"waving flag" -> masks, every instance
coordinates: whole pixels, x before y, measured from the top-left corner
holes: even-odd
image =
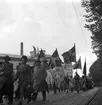
[[[55,66],[52,60],[50,58],[49,64],[48,64],[51,69],[53,69]]]
[[[36,48],[33,46],[34,52],[36,57]]]
[[[39,58],[41,58],[45,57],[45,55],[42,49],[41,50],[39,56]]]
[[[83,70],[83,74],[86,75],[87,74],[86,71],[86,58],[85,61]]]
[[[82,69],[81,62],[81,58],[79,58],[79,59],[74,66],[73,70],[74,69]]]
[[[62,62],[59,56],[57,48],[56,49],[52,55],[52,58],[55,66],[57,67],[61,67]]]
[[[55,66],[57,67],[61,67],[61,62],[60,57],[59,59],[55,59]]]
[[[68,64],[69,62],[69,52],[68,51],[62,54],[64,61],[64,63]]]
[[[57,48],[56,49],[52,55],[53,58],[58,57],[59,57],[58,51]]]
[[[76,62],[76,56],[75,43],[74,46],[68,51],[63,53],[62,55],[64,59],[64,61],[67,65],[69,62]]]

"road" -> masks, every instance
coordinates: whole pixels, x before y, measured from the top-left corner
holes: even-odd
[[[95,96],[90,103],[86,104],[89,105],[102,105],[102,88],[101,86],[98,92]]]
[[[47,93],[47,97],[46,101],[42,101],[42,97],[41,93],[38,94],[37,101],[36,102],[32,102],[28,105],[84,105],[87,101],[87,100],[91,98],[89,97],[91,97],[97,92],[98,88],[94,88],[94,89],[89,90],[85,92],[82,92],[82,91],[78,93],[75,92],[66,94],[65,92],[57,93],[58,94],[53,94],[52,92],[48,94]]]

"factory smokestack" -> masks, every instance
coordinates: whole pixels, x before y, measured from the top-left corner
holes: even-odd
[[[23,54],[23,42],[21,42],[20,49],[21,47],[20,52],[21,57]]]

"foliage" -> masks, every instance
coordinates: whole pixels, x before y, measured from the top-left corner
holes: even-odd
[[[90,70],[89,70],[92,77],[93,77],[93,81],[96,83],[100,83],[98,82],[102,81],[102,77],[101,79],[102,75],[102,71],[98,68],[100,68],[99,60],[96,61],[91,65]]]
[[[94,52],[97,56],[98,57],[99,57],[99,53],[102,48],[101,46],[102,44],[102,34],[101,36],[102,32],[102,0],[82,0],[82,7],[85,8],[86,14],[85,16],[84,14],[84,16],[86,20],[85,28],[87,28],[92,34],[91,38],[92,40],[92,47]]]

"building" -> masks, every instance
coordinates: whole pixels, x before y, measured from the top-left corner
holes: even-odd
[[[21,42],[20,49],[20,55],[9,54],[4,54],[0,53],[0,62],[3,62],[3,57],[6,55],[7,55],[11,58],[10,62],[13,63],[13,67],[15,70],[17,66],[20,62],[21,64],[21,58],[24,53],[23,48],[23,42]],[[30,52],[30,56],[26,56],[28,57],[28,62],[27,63],[31,66],[33,66],[33,64],[36,58],[35,54],[32,53],[34,52],[34,53],[36,52],[32,51]],[[49,59],[50,55],[46,54],[45,53],[45,58],[48,59]]]

